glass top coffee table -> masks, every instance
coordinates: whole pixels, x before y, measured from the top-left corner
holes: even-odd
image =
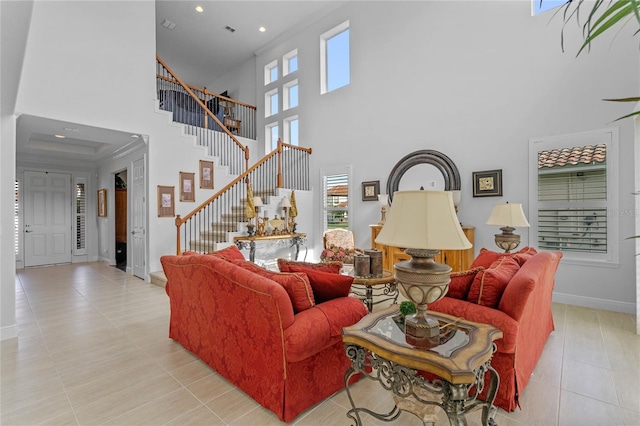
[[[345,386],[352,408],[347,414],[358,426],[363,424],[359,413],[363,412],[384,421],[396,420],[404,406],[398,402],[391,412],[384,414],[356,406],[349,389],[349,381],[353,375],[360,373],[377,382],[397,396],[396,401],[408,398],[421,404],[440,407],[446,412],[451,425],[467,425],[465,415],[473,410],[482,408],[482,425],[495,425],[493,418],[495,411],[493,404],[499,383],[498,373],[489,365],[495,349],[494,341],[502,338],[503,332],[492,325],[476,323],[429,310],[429,314],[440,322],[441,333],[427,349],[419,349],[406,342],[402,324],[397,319],[400,310],[396,304],[386,310],[367,315],[355,325],[343,328],[343,339],[347,356],[352,362],[345,374]],[[479,395],[484,391],[487,384],[484,399],[479,399]],[[426,398],[426,393],[436,397]],[[486,373],[489,379],[485,383]]]

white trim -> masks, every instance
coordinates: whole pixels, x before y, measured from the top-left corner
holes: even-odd
[[[610,311],[634,314],[636,310],[635,303],[629,302],[623,302],[611,300],[601,299],[569,294],[553,292],[552,299],[553,302],[585,307]]]
[[[321,83],[320,91],[321,95],[329,92],[328,88],[327,71],[327,44],[328,40],[350,28],[349,24],[349,20],[348,20],[321,34],[320,39],[320,85]]]

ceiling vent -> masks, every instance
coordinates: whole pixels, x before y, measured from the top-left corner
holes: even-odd
[[[170,30],[173,30],[176,26],[176,24],[166,19],[165,18],[161,24],[164,27]]]
[[[227,25],[227,26],[224,28],[228,31],[232,33],[233,33],[237,30],[236,29],[232,27]]]

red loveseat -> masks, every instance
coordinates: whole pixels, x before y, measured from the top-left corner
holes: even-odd
[[[323,400],[344,387],[344,374],[350,363],[344,352],[341,333],[343,327],[354,324],[369,312],[360,300],[348,297],[340,297],[325,301],[294,314],[292,301],[284,285],[269,278],[268,271],[260,275],[256,266],[243,260],[226,260],[219,256],[194,254],[186,256],[162,256],[161,262],[167,278],[166,291],[170,299],[171,316],[169,336],[263,406],[272,411],[283,421],[290,422],[303,411]],[[301,275],[289,273],[274,278],[299,279]]]
[[[503,338],[497,341],[497,350],[491,363],[500,376],[500,384],[494,404],[508,411],[512,411],[519,405],[518,398],[527,385],[549,335],[554,329],[551,305],[555,274],[562,256],[561,252],[537,252],[531,256],[521,257],[516,253],[512,255],[522,264],[508,282],[501,295],[497,295],[497,306],[489,307],[478,303],[477,289],[471,288],[468,292],[469,296],[476,291],[473,301],[460,299],[446,296],[442,299],[429,305],[427,309],[448,314],[475,322],[492,324],[504,332]],[[478,266],[479,257],[484,257],[491,252],[483,249],[472,265]],[[504,254],[495,253],[494,258],[501,258]],[[485,266],[489,268],[496,267],[493,263]],[[474,284],[478,282],[477,277]]]

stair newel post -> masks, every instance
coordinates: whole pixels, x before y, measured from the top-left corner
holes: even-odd
[[[181,250],[180,233],[181,219],[180,215],[177,215],[175,221],[177,233],[176,236],[177,238],[176,243],[177,241],[176,250],[176,255],[181,255]]]
[[[282,164],[282,161],[283,143],[281,139],[278,139],[277,148],[278,157],[277,166],[278,170],[277,171],[277,188],[283,188]]]

